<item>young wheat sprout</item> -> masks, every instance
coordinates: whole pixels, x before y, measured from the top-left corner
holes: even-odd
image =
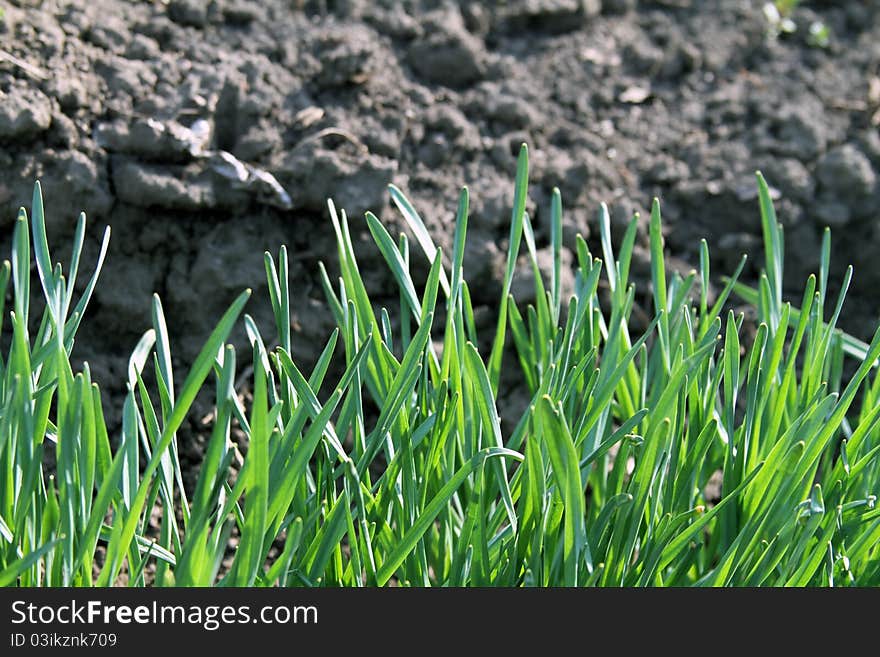
[[[236,388],[242,358],[227,341],[250,295],[244,290],[220,319],[181,385],[172,378],[171,342],[159,297],[153,299],[151,324],[131,356],[120,434],[110,437],[98,387],[86,366],[74,373],[69,357],[106,253],[108,230],[95,271],[79,298],[75,292],[86,219],[79,219],[67,272],[50,258],[40,186],[36,184],[30,218],[22,209],[14,228],[12,257],[0,270],[0,288],[12,287],[7,329],[11,345],[0,358],[0,585],[357,586],[867,586],[880,584],[880,513],[875,504],[880,481],[880,330],[867,345],[836,328],[852,273],[848,269],[838,299],[827,298],[830,240],[826,231],[817,276],[810,276],[796,307],[783,298],[784,245],[766,182],[757,174],[766,265],[754,288],[739,281],[743,262],[711,300],[708,245],[701,241],[699,270],[684,277],[665,269],[659,202],[654,202],[649,223],[652,318],[643,334],[631,332],[636,284],[629,275],[638,218],[633,218],[615,252],[605,205],[597,217],[602,259],[593,256],[584,238],[562,245],[562,201],[554,189],[550,210],[552,270],[545,281],[538,266],[532,225],[526,213],[528,153],[524,145],[517,164],[507,259],[494,329],[478,331],[467,280],[468,191],[461,190],[451,256],[446,259],[402,190],[389,190],[421,254],[411,253],[408,238],[395,239],[376,215],[353,221],[328,204],[338,250],[338,280],[320,268],[327,305],[337,324],[312,370],[303,372],[291,356],[291,291],[287,250],[264,258],[277,335],[264,336],[249,315],[242,316],[250,343],[247,403]],[[194,489],[184,487],[177,437],[198,392],[207,386],[216,407]],[[399,288],[400,307],[394,314],[373,304],[353,249],[351,230],[367,227]],[[534,272],[534,302],[524,308],[510,293],[522,244]],[[500,418],[498,402],[512,379],[531,399],[519,417]],[[562,298],[563,245],[576,253],[574,293]],[[746,340],[746,318],[727,309],[734,294],[755,306],[758,322]],[[46,307],[39,321],[30,316],[32,259]],[[410,260],[427,257],[431,271],[423,287],[411,278]],[[43,465],[46,450],[56,453],[54,471]],[[235,444],[234,426],[247,438]],[[158,532],[149,525],[161,510]],[[516,367],[522,376],[500,376]]]

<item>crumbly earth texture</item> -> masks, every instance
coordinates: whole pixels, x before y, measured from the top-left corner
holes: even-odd
[[[550,262],[548,217],[552,187],[563,192],[565,246],[583,233],[597,253],[594,218],[600,201],[608,202],[618,236],[635,211],[646,220],[652,196],[660,197],[673,266],[685,272],[697,265],[699,237],[709,240],[714,276],[732,272],[743,251],[753,255],[744,275],[753,279],[762,262],[754,170],[761,169],[772,186],[786,235],[786,284],[795,292],[817,265],[822,229],[833,227],[835,273],[856,266],[846,328],[863,337],[877,317],[880,186],[880,2],[802,2],[793,14],[794,33],[774,35],[759,0],[518,0],[490,3],[419,0],[150,0],[10,0],[0,22],[0,252],[8,253],[16,210],[28,204],[34,179],[42,180],[54,259],[63,259],[81,208],[90,218],[84,263],[94,262],[103,226],[113,226],[109,257],[73,355],[89,362],[111,408],[119,409],[128,355],[150,322],[151,292],[160,294],[168,320],[176,366],[184,371],[228,303],[246,286],[255,289],[247,310],[267,334],[274,334],[263,267],[263,251],[290,248],[295,356],[309,368],[333,326],[319,283],[318,261],[334,273],[335,244],[326,206],[329,197],[350,216],[362,270],[378,302],[396,306],[380,255],[367,233],[362,214],[370,208],[395,231],[403,228],[385,188],[391,182],[404,190],[448,254],[459,187],[467,183],[472,195],[466,270],[478,316],[490,325],[500,292],[517,149],[527,141],[531,157],[530,211],[542,259]],[[646,230],[641,230],[633,273],[647,279]],[[524,266],[513,293],[528,302],[530,270]],[[428,269],[414,244],[411,264],[418,281]],[[818,44],[813,23],[827,28],[828,44]],[[234,340],[247,344],[243,328]]]

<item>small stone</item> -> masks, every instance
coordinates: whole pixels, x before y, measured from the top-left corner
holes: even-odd
[[[618,100],[623,103],[630,104],[641,104],[647,101],[652,95],[650,88],[641,86],[630,86],[623,91],[618,97]]]

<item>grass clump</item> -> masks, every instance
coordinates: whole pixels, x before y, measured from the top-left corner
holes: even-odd
[[[738,283],[739,268],[710,305],[709,246],[701,241],[699,270],[685,277],[665,271],[659,203],[653,203],[649,229],[654,320],[641,336],[629,333],[636,291],[629,275],[637,225],[634,217],[615,252],[606,207],[599,214],[602,260],[578,236],[574,295],[564,300],[561,287],[562,205],[558,190],[551,197],[551,280],[540,277],[533,229],[526,211],[528,156],[523,146],[516,175],[507,265],[494,333],[478,336],[466,277],[467,189],[462,190],[449,266],[405,194],[393,186],[390,191],[422,254],[415,256],[405,235],[395,240],[373,213],[364,220],[400,291],[399,323],[371,302],[355,256],[348,217],[328,205],[338,244],[339,278],[320,268],[327,301],[337,323],[312,371],[304,373],[292,359],[287,251],[264,257],[277,334],[269,339],[246,314],[243,319],[251,347],[252,399],[245,404],[235,388],[240,362],[227,340],[247,301],[247,290],[228,308],[181,386],[173,380],[168,333],[159,299],[153,299],[153,323],[131,356],[120,436],[108,436],[98,388],[86,368],[74,374],[68,356],[102,262],[77,303],[72,303],[85,222],[81,216],[67,276],[49,257],[39,185],[35,191],[30,225],[23,209],[16,223],[12,261],[0,271],[0,288],[12,282],[12,344],[0,363],[0,585],[111,585],[126,571],[128,585],[383,586],[593,586],[748,585],[839,586],[880,584],[880,511],[874,507],[880,480],[879,332],[867,346],[835,328],[852,272],[848,270],[837,302],[827,299],[830,242],[826,232],[818,276],[810,276],[798,309],[782,300],[783,238],[764,179],[757,175],[767,264],[755,290]],[[217,408],[195,490],[184,488],[176,436],[199,389],[210,384]],[[502,368],[519,368],[532,400],[509,434],[503,433],[497,405]],[[535,273],[535,303],[524,308],[509,294],[522,242]],[[36,335],[28,334],[31,251],[47,305]],[[751,340],[743,316],[723,309],[734,292],[755,304],[759,323]],[[409,262],[423,256],[432,264],[425,286],[413,283]],[[247,436],[246,458],[237,467],[234,425]],[[345,369],[339,380],[326,380],[339,351]],[[706,493],[709,479],[721,476],[720,498]],[[47,449],[56,453],[54,475],[42,463]],[[160,530],[151,534],[148,520],[160,508]],[[375,420],[364,409],[371,401],[380,410]],[[154,390],[143,379],[149,369],[156,376]]]

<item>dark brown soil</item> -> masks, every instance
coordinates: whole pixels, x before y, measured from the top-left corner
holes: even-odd
[[[128,355],[149,322],[151,292],[160,294],[171,327],[176,366],[185,368],[228,303],[246,286],[255,290],[247,311],[272,335],[262,253],[287,243],[292,255],[295,355],[309,365],[333,325],[319,286],[317,262],[335,263],[335,247],[325,204],[329,196],[352,217],[363,269],[378,302],[396,303],[361,218],[367,208],[399,228],[384,185],[392,181],[407,192],[440,243],[448,248],[459,186],[470,185],[472,215],[465,271],[482,315],[497,301],[517,150],[522,141],[531,146],[531,210],[541,246],[546,246],[550,190],[562,188],[567,246],[577,232],[589,235],[599,201],[609,202],[618,231],[635,210],[645,215],[653,195],[662,199],[669,251],[684,270],[695,265],[699,237],[710,240],[714,274],[730,273],[744,250],[752,254],[747,276],[760,268],[760,230],[753,171],[761,168],[774,188],[787,240],[786,280],[796,300],[804,278],[816,268],[822,228],[833,226],[836,273],[852,262],[857,270],[845,325],[863,338],[877,319],[880,188],[880,6],[879,2],[803,2],[794,14],[797,31],[776,39],[770,32],[759,0],[513,0],[501,3],[369,0],[171,0],[167,2],[16,0],[4,2],[0,38],[0,253],[8,253],[15,211],[28,203],[34,179],[42,179],[52,244],[64,254],[80,208],[91,217],[86,263],[94,259],[101,230],[109,223],[114,231],[105,270],[76,347],[108,394],[108,405],[118,408]],[[809,44],[809,25],[818,20],[831,30],[827,48]],[[416,253],[413,268],[423,277],[425,267]]]

